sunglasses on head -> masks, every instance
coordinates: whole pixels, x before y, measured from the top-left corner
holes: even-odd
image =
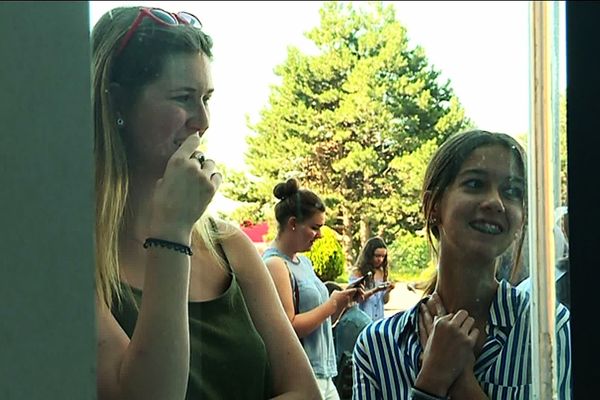
[[[150,8],[140,7],[138,15],[122,39],[121,44],[117,52],[119,55],[126,46],[137,29],[146,17],[160,25],[166,26],[189,25],[195,28],[201,29],[202,25],[198,18],[192,14],[187,12],[182,12],[174,13],[168,12],[159,8]]]

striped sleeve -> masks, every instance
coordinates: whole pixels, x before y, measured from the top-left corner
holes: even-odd
[[[571,384],[572,380],[571,373],[571,350],[570,346],[571,342],[570,332],[569,311],[561,303],[558,308],[556,323],[557,325],[557,382],[557,392],[559,400],[570,400],[572,397],[572,388]]]
[[[371,350],[368,345],[369,337],[373,335],[373,324],[371,324],[365,329],[364,329],[358,338],[354,348],[353,355],[353,400],[369,400],[382,398],[378,383],[371,364]]]

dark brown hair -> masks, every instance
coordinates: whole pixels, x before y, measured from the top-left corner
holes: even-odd
[[[300,223],[310,218],[317,212],[325,212],[325,206],[319,197],[313,192],[307,189],[300,189],[298,181],[294,177],[284,182],[278,184],[274,187],[273,192],[274,196],[280,200],[275,206],[275,216],[278,223],[278,231],[281,232],[291,217],[295,217]]]
[[[366,276],[370,272],[374,273],[373,258],[376,250],[380,248],[387,249],[386,245],[382,238],[378,237],[373,237],[366,241],[360,253],[355,266],[355,271],[358,271],[362,276]],[[387,281],[388,275],[388,255],[387,251],[381,266],[384,274],[384,281]]]

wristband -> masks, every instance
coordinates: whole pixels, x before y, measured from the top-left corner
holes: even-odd
[[[448,400],[448,398],[446,397],[440,397],[433,395],[432,395],[414,387],[412,387],[410,391],[410,399],[413,400]]]
[[[178,243],[155,238],[147,238],[143,245],[144,248],[148,248],[154,246],[162,247],[169,249],[191,256],[194,254],[189,246]]]

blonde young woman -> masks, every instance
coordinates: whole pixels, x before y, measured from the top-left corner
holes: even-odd
[[[320,397],[309,363],[282,308],[270,276],[250,240],[238,228],[208,218],[206,210],[222,180],[212,160],[206,159],[197,149],[210,121],[209,102],[214,89],[210,67],[212,40],[202,30],[200,21],[188,12],[172,13],[156,8],[124,7],[111,10],[100,19],[93,30],[93,80],[95,132],[97,224],[96,229],[97,267],[98,368],[97,366],[98,399],[263,399],[267,398],[312,399]]]

